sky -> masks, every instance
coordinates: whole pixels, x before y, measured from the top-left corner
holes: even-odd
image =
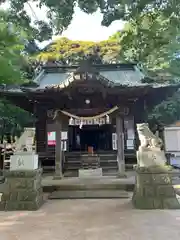
[[[121,21],[114,21],[109,27],[105,27],[101,26],[102,14],[98,11],[93,14],[89,15],[83,12],[77,7],[76,7],[74,16],[72,21],[67,30],[63,32],[64,33],[60,36],[53,36],[52,40],[53,39],[60,38],[58,37],[64,36],[72,40],[86,40],[99,41],[108,39],[108,37],[115,33],[117,31],[122,29],[124,25],[125,24]],[[46,9],[41,9],[41,10],[37,8],[35,3],[31,2],[30,1],[30,5],[31,6],[27,5],[25,7],[27,11],[33,20],[35,18],[34,15],[38,16],[38,20],[45,20],[46,18]],[[43,47],[50,41],[46,41],[42,43],[41,42],[40,46]],[[7,9],[8,8],[8,4],[4,4],[2,8]],[[33,11],[31,9],[32,7]],[[32,13],[34,12],[35,14]]]

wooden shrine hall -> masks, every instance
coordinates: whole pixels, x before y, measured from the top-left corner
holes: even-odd
[[[45,171],[49,171],[55,169],[57,175],[75,175],[82,166],[82,156],[89,154],[98,156],[99,161],[98,164],[103,168],[103,174],[113,174],[119,172],[124,172],[126,164],[136,163],[136,151],[138,144],[135,124],[145,121],[146,117],[146,108],[151,107],[166,97],[174,91],[177,86],[165,84],[151,84],[152,80],[145,76],[136,64],[108,64],[92,65],[88,61],[84,61],[78,66],[68,66],[44,65],[35,79],[29,84],[18,86],[3,86],[0,90],[1,96],[5,97],[13,103],[26,110],[33,113],[36,117],[35,128],[36,126],[36,151],[39,156],[40,162]]]

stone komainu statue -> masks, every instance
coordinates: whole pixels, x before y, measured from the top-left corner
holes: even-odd
[[[137,152],[136,181],[132,201],[135,208],[142,209],[180,209],[180,204],[173,186],[171,177],[172,171],[166,163],[165,151],[161,150],[162,144],[162,140],[150,131],[147,123],[143,123],[141,124],[137,124],[137,129],[141,145],[140,146]]]
[[[158,137],[154,134],[153,134],[149,128],[148,123],[140,123],[142,124],[137,124],[137,130],[139,137],[140,143],[139,150],[142,149],[143,149],[150,148],[148,149],[155,148],[161,150],[161,149],[163,145],[163,141]]]

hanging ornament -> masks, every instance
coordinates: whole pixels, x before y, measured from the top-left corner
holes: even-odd
[[[69,125],[73,125],[73,118],[71,117],[69,121]]]
[[[83,123],[83,121],[81,120],[79,128],[82,129]]]
[[[106,123],[109,123],[110,121],[110,119],[108,115],[106,115]]]

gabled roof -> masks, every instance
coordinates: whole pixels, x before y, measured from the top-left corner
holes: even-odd
[[[92,66],[93,68],[93,73],[95,72],[95,68],[99,75],[98,79],[103,79],[110,83],[108,84],[115,85],[131,85],[129,86],[136,85],[140,85],[142,84],[141,80],[145,78],[144,77],[143,73],[139,70],[135,64],[111,64],[107,65],[98,65],[90,66],[89,69],[89,73],[92,73]],[[37,77],[34,81],[38,84],[39,84],[39,89],[47,88],[58,86],[61,88],[67,86],[70,82],[74,81],[73,74],[82,72],[83,70],[87,72],[88,68],[87,65],[85,66],[70,66],[50,67],[44,66],[43,70]]]
[[[74,74],[81,73],[85,72],[91,75],[95,76],[96,80],[100,81],[104,84],[109,87],[149,87],[149,86],[154,88],[167,87],[170,85],[168,84],[163,84],[149,83],[154,81],[151,80],[147,82],[145,79],[150,79],[138,68],[137,64],[132,63],[128,64],[109,64],[91,65],[87,62],[83,62],[79,65],[67,66],[59,66],[55,65],[47,66],[43,66],[41,71],[33,81],[29,85],[13,86],[8,86],[0,88],[0,92],[4,91],[8,92],[17,93],[22,93],[26,91],[26,90],[31,91],[44,91],[48,89],[52,89],[54,88],[60,90],[69,86],[73,82],[78,81],[74,76]]]
[[[75,81],[74,74],[79,73],[86,72],[96,74],[96,78],[104,83],[108,86],[115,87],[135,87],[152,86],[153,88],[166,87],[170,85],[166,83],[162,84],[151,83],[154,81],[149,78],[138,68],[137,64],[129,63],[131,64],[113,64],[93,65],[89,65],[89,68],[87,63],[83,64],[79,66],[59,66],[61,67],[53,66],[44,66],[42,72],[34,80],[39,86],[36,90],[41,90],[49,88],[57,88],[61,89],[66,87],[70,85],[71,83]]]

